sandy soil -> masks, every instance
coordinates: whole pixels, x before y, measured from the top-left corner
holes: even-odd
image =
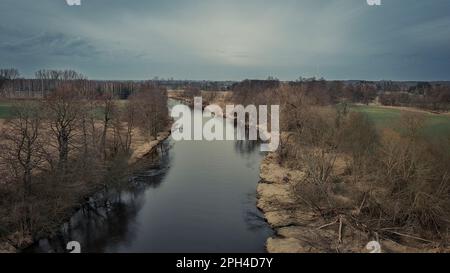
[[[325,221],[322,216],[315,214],[312,210],[301,204],[294,194],[294,185],[298,186],[304,176],[301,171],[288,169],[279,165],[276,154],[269,153],[262,162],[260,168],[260,174],[261,180],[257,188],[258,207],[263,213],[267,221],[275,231],[275,236],[267,239],[266,248],[269,253],[333,253],[337,252],[346,253],[366,253],[370,252],[366,247],[369,242],[375,240],[364,232],[347,228],[338,221]],[[416,248],[398,244],[390,240],[379,240],[382,252],[391,253],[397,253],[406,252],[410,253],[423,252],[437,252],[435,249]]]
[[[159,133],[157,139],[150,141],[148,141],[141,137],[139,138],[135,138],[130,148],[134,151],[133,152],[128,161],[128,164],[131,165],[135,163],[139,160],[141,159],[152,152],[154,148],[158,146],[159,144],[170,136],[170,129],[167,129],[169,130]]]

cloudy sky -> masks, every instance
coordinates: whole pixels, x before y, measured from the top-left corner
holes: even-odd
[[[382,7],[367,6],[366,0],[284,0],[280,1],[260,0],[82,0],[82,6],[68,6],[65,0],[0,0],[0,67],[17,67],[24,75],[32,76],[35,71],[41,68],[75,69],[95,79],[146,79],[156,77],[184,79],[238,80],[248,78],[265,78],[270,75],[285,79],[295,79],[301,76],[322,76],[328,79],[450,80],[450,0],[382,0]]]

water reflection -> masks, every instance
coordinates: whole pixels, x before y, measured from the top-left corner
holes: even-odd
[[[64,224],[58,234],[51,238],[43,239],[36,244],[24,252],[66,252],[66,244],[70,241],[76,241],[80,242],[83,252],[108,252],[108,248],[114,248],[116,244],[121,244],[132,241],[135,237],[136,218],[145,201],[145,191],[150,188],[154,189],[160,186],[168,169],[167,166],[170,164],[167,152],[168,143],[165,143],[165,148],[159,149],[156,155],[161,162],[161,166],[155,167],[154,163],[154,159],[149,159],[147,163],[151,169],[145,171],[137,172],[129,178],[129,182],[133,185],[128,187],[117,190],[111,190],[99,193],[94,196],[72,217],[68,223]]]
[[[265,240],[273,233],[256,207],[256,188],[259,177],[259,165],[263,156],[259,149],[259,144],[253,141],[187,141],[175,142],[169,139],[160,148],[154,158],[141,162],[140,171],[131,175],[126,188],[100,193],[91,199],[88,205],[74,215],[69,223],[65,224],[58,235],[50,239],[42,240],[27,251],[32,252],[64,252],[67,242],[75,240],[81,243],[82,252],[261,252],[265,252]]]

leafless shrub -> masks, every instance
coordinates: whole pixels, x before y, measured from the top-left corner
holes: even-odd
[[[277,101],[281,107],[281,126],[284,131],[279,154],[280,163],[288,167],[302,170],[306,175],[303,182],[295,188],[299,201],[328,217],[346,215],[368,231],[393,238],[392,234],[410,234],[429,242],[435,239],[447,240],[450,214],[449,182],[450,148],[448,141],[434,142],[424,136],[423,132],[426,116],[406,111],[398,121],[397,131],[387,130],[379,132],[365,114],[350,112],[344,103],[334,109],[317,105],[302,88],[281,86],[272,95],[272,101]],[[346,163],[345,171],[338,171],[337,161]]]
[[[158,132],[162,131],[167,125],[168,119],[167,96],[167,90],[156,87],[143,87],[140,91],[130,97],[130,107],[139,113],[135,120],[136,124],[144,133],[149,138],[156,138]]]
[[[19,183],[18,191],[16,194],[16,201],[20,207],[19,213],[16,216],[21,224],[21,230],[27,230],[32,229],[33,222],[30,218],[32,214],[30,202],[32,191],[34,173],[41,165],[43,161],[43,156],[42,121],[42,108],[39,102],[24,102],[19,105],[15,105],[13,112],[15,117],[7,122],[1,133],[2,141],[0,145],[2,152],[0,155],[1,161],[5,163],[4,165],[12,176],[13,181]]]
[[[393,228],[403,229],[428,236],[446,237],[441,235],[447,231],[450,211],[449,191],[450,187],[449,172],[449,159],[450,147],[441,142],[437,144],[424,141],[418,141],[412,146],[407,137],[395,136],[391,134],[383,134],[382,145],[378,153],[379,160],[374,162],[377,176],[373,176],[376,187],[369,195],[371,200],[364,208],[369,216],[377,217],[378,221],[371,226],[376,229]]]
[[[32,178],[33,172],[42,162],[42,151],[43,147],[41,134],[42,128],[42,108],[40,104],[35,102],[24,102],[20,105],[16,105],[13,110],[15,118],[8,120],[2,133],[2,139],[4,140],[0,146],[2,150],[1,156],[9,166],[9,168],[15,176],[18,181],[22,181],[24,196],[28,196],[31,191]]]

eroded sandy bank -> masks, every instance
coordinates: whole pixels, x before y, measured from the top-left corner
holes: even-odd
[[[346,227],[344,219],[326,221],[322,216],[317,214],[302,203],[295,194],[295,187],[301,190],[301,182],[304,175],[301,171],[288,169],[279,165],[276,154],[268,153],[262,162],[260,168],[260,174],[261,180],[257,188],[257,206],[263,213],[267,221],[274,230],[276,235],[267,239],[266,246],[268,253],[334,253],[338,252],[347,253],[351,252],[362,253],[370,252],[366,247],[369,242],[375,239],[367,233]],[[434,250],[426,250],[400,245],[393,241],[380,239],[379,242],[381,246],[382,252],[428,252]]]

